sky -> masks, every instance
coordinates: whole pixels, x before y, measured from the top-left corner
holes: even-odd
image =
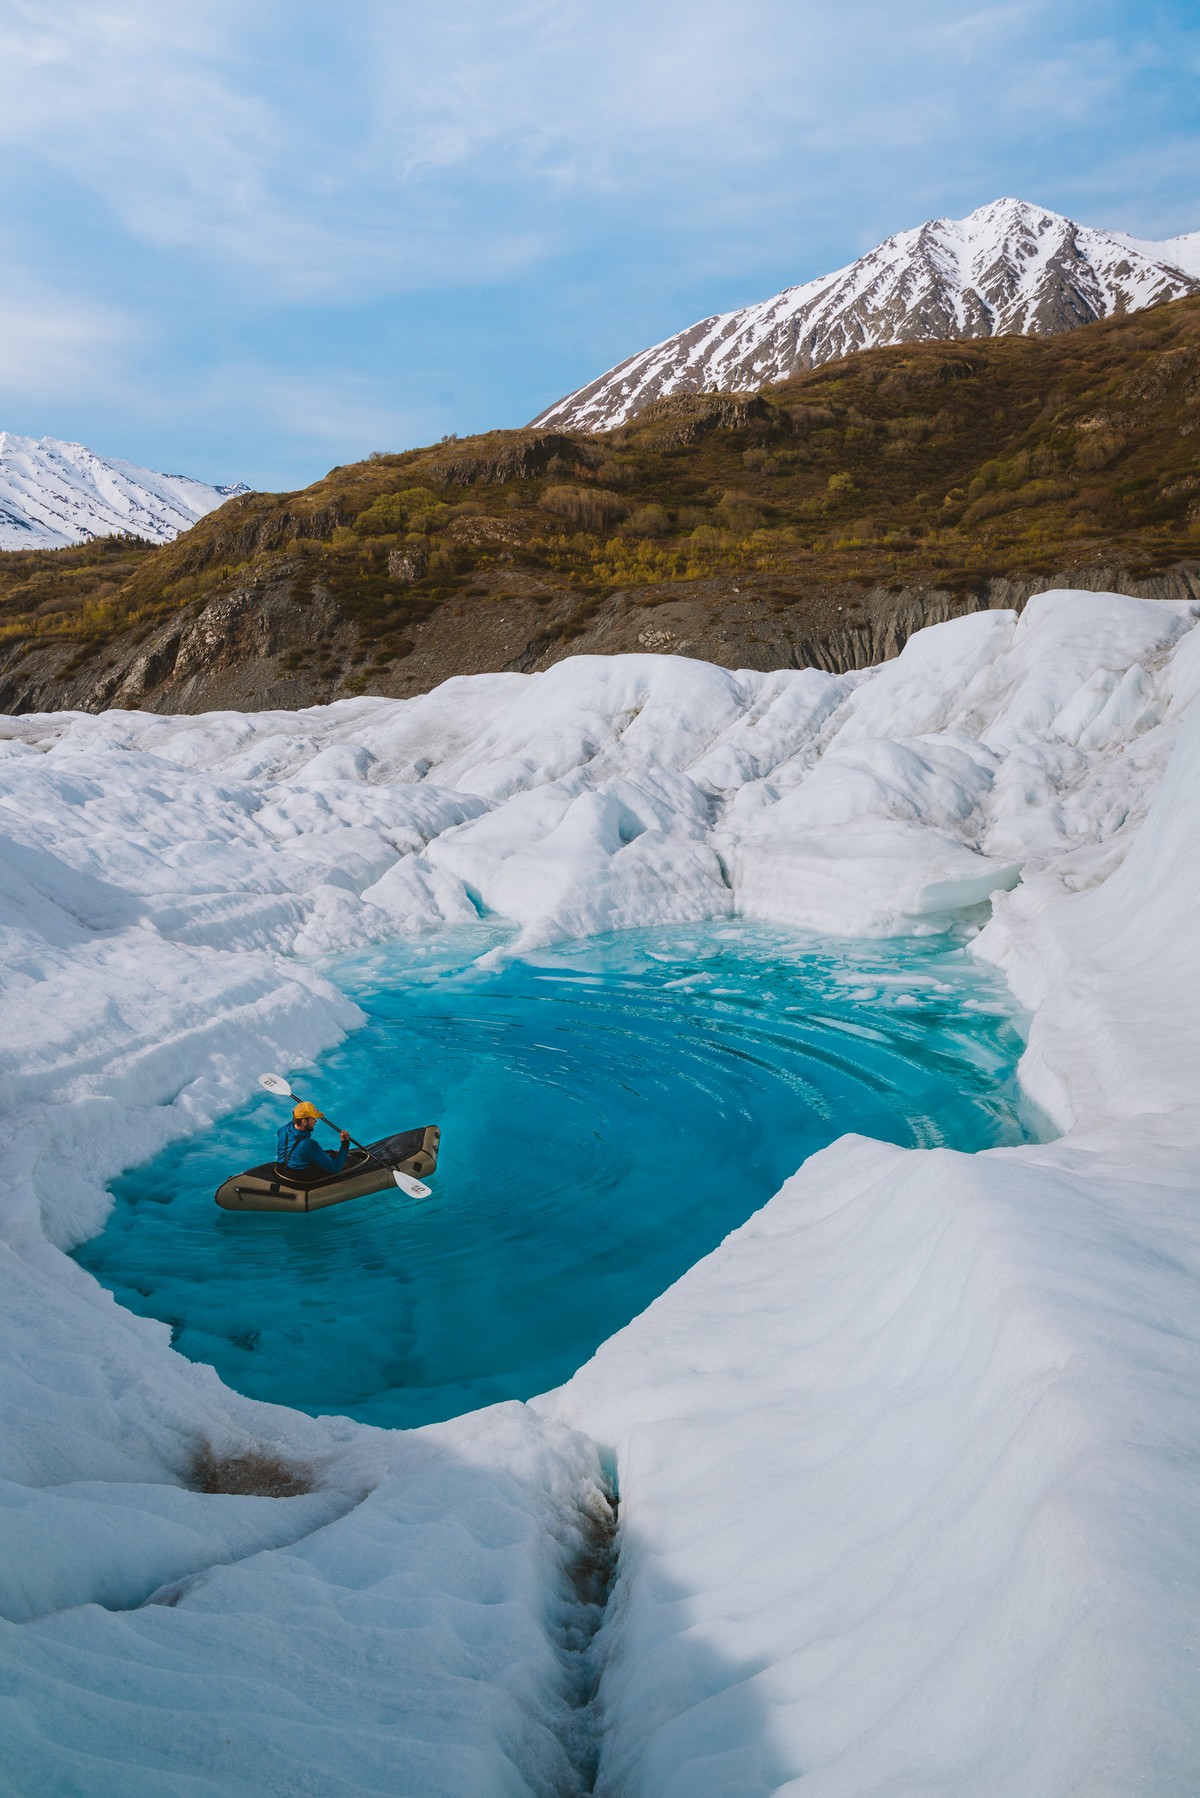
[[[1093,223],[1156,239],[1200,228],[1200,4],[1195,0],[1031,0],[975,6],[920,0],[458,0],[450,7],[385,0],[0,0],[0,430],[64,437],[154,468],[272,489],[301,487],[337,463],[489,428],[518,425],[617,361],[693,322],[841,266],[896,231],[1012,194]]]

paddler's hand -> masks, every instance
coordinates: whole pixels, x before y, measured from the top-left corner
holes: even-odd
[[[344,1130],[340,1132],[340,1142],[343,1149],[349,1148],[350,1143],[350,1138],[349,1133]]]

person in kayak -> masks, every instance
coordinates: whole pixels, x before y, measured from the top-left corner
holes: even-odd
[[[314,1124],[323,1116],[311,1102],[303,1101],[295,1106],[291,1120],[278,1131],[277,1166],[294,1172],[337,1173],[346,1165],[351,1139],[346,1131],[340,1131],[340,1148],[335,1152],[327,1152],[313,1138]]]

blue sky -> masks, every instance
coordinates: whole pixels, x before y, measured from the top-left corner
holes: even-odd
[[[963,4],[864,0],[459,0],[452,8],[379,0],[0,0],[0,429],[65,436],[154,467],[270,487],[302,486],[339,461],[526,419],[613,362],[691,322],[841,265],[894,231],[1008,194],[1152,238],[1200,228],[1200,9],[1195,2]]]

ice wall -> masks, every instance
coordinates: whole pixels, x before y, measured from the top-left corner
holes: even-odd
[[[1183,1619],[1200,1585],[1185,1526],[1185,1484],[1194,1469],[1197,966],[1190,944],[1200,830],[1197,608],[1063,592],[920,632],[893,664],[853,675],[734,673],[671,657],[577,658],[540,675],[473,676],[408,702],[361,699],[290,715],[62,715],[4,720],[0,769],[3,1151],[0,1159],[4,1354],[0,1500],[15,1523],[0,1589],[8,1725],[0,1765],[19,1791],[256,1792],[305,1777],[312,1792],[537,1793],[584,1788],[588,1728],[604,1725],[598,1792],[831,1794],[1188,1792],[1200,1757],[1184,1690]],[[956,914],[982,923],[977,943],[1036,1011],[1024,1070],[1031,1091],[1070,1135],[1053,1145],[965,1158],[845,1140],[811,1161],[769,1206],[550,1398],[399,1436],[251,1404],[172,1352],[165,1327],[129,1317],[60,1251],[101,1225],[111,1175],[244,1097],[258,1068],[316,1055],[357,1016],[301,957],[495,911],[519,923],[524,945],[630,925],[743,912],[841,933],[934,929]],[[621,1571],[600,1637],[606,1672],[588,1725],[580,1722],[579,1566],[615,1460],[622,1491]],[[315,1499],[242,1501],[181,1492],[181,1473],[199,1437],[227,1450],[262,1444],[319,1472]]]

